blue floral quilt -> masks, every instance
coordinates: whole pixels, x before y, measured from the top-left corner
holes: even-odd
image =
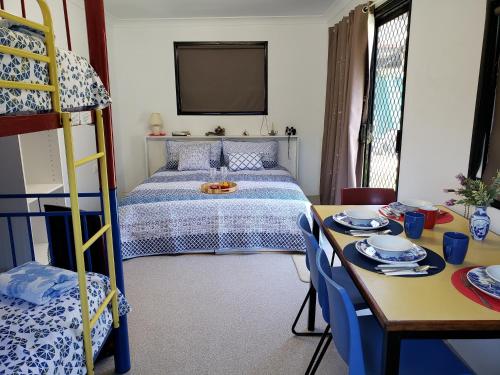
[[[78,286],[64,292],[58,297],[45,304],[35,305],[20,299],[0,295],[0,375],[55,374],[67,375],[76,374],[86,374],[86,370],[83,344],[81,311]],[[109,279],[102,275],[94,273],[87,273],[87,282],[90,313],[92,317],[109,291]],[[92,331],[94,357],[103,344],[112,325],[112,314],[109,306],[98,320]],[[124,297],[119,292],[119,309],[120,315],[125,315],[130,311],[130,307]]]
[[[292,176],[283,168],[229,172],[228,179],[238,184],[238,189],[235,193],[218,195],[205,194],[200,191],[200,186],[209,180],[209,171],[187,171],[161,170],[136,188],[120,202],[119,212],[121,229],[122,253],[124,259],[141,256],[193,252],[220,252],[236,250],[240,251],[269,249],[295,251],[305,251],[305,243],[296,222],[298,215],[304,212],[310,215],[309,209],[310,203]]]
[[[58,49],[57,53],[58,77],[60,89],[61,108],[65,111],[82,111],[94,108],[102,108],[108,106],[111,100],[98,75],[87,60],[69,51]],[[17,114],[35,112],[46,112],[52,110],[50,94],[44,91],[37,91],[0,88],[0,114]],[[5,80],[29,83],[48,84],[49,80],[47,64],[36,60],[0,53],[0,79]],[[18,31],[5,27],[0,27],[0,45],[22,49],[33,53],[46,54],[46,49],[43,39],[35,35]]]

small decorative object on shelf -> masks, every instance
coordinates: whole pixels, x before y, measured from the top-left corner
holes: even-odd
[[[244,136],[249,136],[249,132],[245,129],[242,134]]]
[[[459,199],[451,199],[446,202],[446,205],[451,206],[457,204],[464,204],[468,213],[469,206],[475,206],[476,210],[469,219],[469,227],[473,239],[481,241],[485,239],[488,233],[490,225],[490,219],[486,212],[487,207],[500,195],[500,171],[497,171],[496,175],[492,180],[491,185],[486,185],[482,180],[467,178],[462,174],[456,176],[461,185],[459,189],[445,189],[444,192],[453,192],[461,198]]]
[[[156,136],[166,135],[165,134],[162,130],[163,121],[160,113],[152,113],[149,119],[149,123],[151,127],[152,133],[151,135]]]
[[[173,133],[172,131],[172,136],[191,136],[190,131],[174,131]]]
[[[275,130],[274,123],[273,121],[272,125],[271,130],[268,134],[270,136],[275,136],[279,133],[277,132],[279,131]]]
[[[225,128],[220,127],[222,126],[217,126],[214,130],[213,132],[208,132],[204,134],[207,136],[224,136],[225,134]]]

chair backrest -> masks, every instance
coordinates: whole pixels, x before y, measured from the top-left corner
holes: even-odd
[[[316,263],[320,274],[320,278],[323,279],[326,286],[329,306],[330,318],[329,322],[331,326],[332,334],[337,350],[349,367],[349,374],[356,375],[362,375],[366,373],[364,362],[359,323],[354,306],[348,295],[347,291],[341,286],[333,281],[331,277],[331,268],[326,255],[321,248],[316,257]]]
[[[341,192],[341,205],[386,205],[395,201],[396,201],[396,194],[394,189],[386,188],[344,188]]]
[[[312,233],[308,220],[305,214],[300,214],[298,218],[298,225],[301,230],[306,243],[306,260],[309,259],[309,267],[311,280],[318,294],[318,301],[322,310],[323,317],[327,322],[330,320],[328,299],[325,282],[320,276],[316,261],[316,257],[318,252],[322,251],[316,239]],[[331,270],[330,275],[331,277]]]

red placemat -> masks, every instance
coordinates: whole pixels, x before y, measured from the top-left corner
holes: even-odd
[[[454,287],[462,294],[471,300],[477,303],[486,308],[489,308],[483,304],[480,299],[469,287],[465,286],[461,278],[466,275],[469,270],[476,267],[467,267],[458,270],[454,272],[451,278],[451,281]],[[490,305],[492,310],[500,312],[500,301],[484,293],[477,289],[473,286],[470,287],[475,289]]]
[[[452,222],[454,219],[453,215],[446,211],[441,210],[438,215],[436,222],[436,224],[444,224]],[[394,220],[402,222],[404,221],[404,214],[398,217],[392,216],[394,215],[389,215],[385,214],[382,210],[389,206],[385,206],[380,209],[379,208],[379,213],[388,218]]]

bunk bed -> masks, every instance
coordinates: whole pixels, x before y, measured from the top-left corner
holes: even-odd
[[[111,116],[110,107],[104,108],[109,102],[106,92],[109,88],[105,29],[104,8],[102,0],[85,1],[87,28],[91,67],[69,53],[56,50],[51,13],[45,0],[37,0],[43,19],[42,24],[26,19],[25,0],[21,0],[22,18],[6,12],[0,0],[0,17],[5,23],[16,27],[0,29],[0,57],[8,68],[17,69],[17,74],[8,75],[4,66],[0,80],[0,107],[3,113],[0,117],[0,137],[63,128],[69,188],[68,194],[1,194],[0,200],[35,199],[39,201],[46,198],[61,197],[70,200],[70,211],[52,212],[1,212],[0,219],[6,224],[11,254],[11,264],[14,268],[22,260],[16,248],[17,239],[14,232],[20,221],[25,221],[28,247],[33,261],[34,257],[31,226],[31,218],[58,216],[64,218],[66,223],[71,222],[73,243],[67,249],[74,249],[75,268],[78,278],[78,286],[65,292],[47,305],[36,305],[3,295],[0,299],[0,331],[2,335],[0,346],[0,372],[17,374],[32,373],[94,373],[94,360],[111,331],[114,337],[115,370],[119,373],[127,372],[130,368],[126,314],[129,308],[122,294],[124,290],[117,207]],[[72,134],[71,110],[92,109],[95,123],[97,153],[75,161]],[[100,193],[78,193],[76,168],[97,160],[99,169]],[[109,277],[85,271],[89,247],[105,237],[106,262]],[[84,83],[83,93],[72,91],[72,86],[65,85],[74,73],[75,64],[83,68],[83,78],[91,80]],[[79,201],[83,197],[93,197],[100,200],[101,208],[98,212],[80,212]],[[104,225],[90,237],[86,226],[86,217],[91,214],[101,215]],[[68,48],[72,49],[66,0],[62,0],[64,9]],[[67,77],[63,76],[65,67],[72,71]],[[75,95],[83,99],[82,106],[75,99]],[[18,100],[15,105],[8,105],[9,100]],[[20,28],[30,31],[26,33],[18,34]],[[21,66],[34,75],[24,74]],[[51,318],[49,324],[43,317]],[[91,96],[91,102],[85,102]]]

